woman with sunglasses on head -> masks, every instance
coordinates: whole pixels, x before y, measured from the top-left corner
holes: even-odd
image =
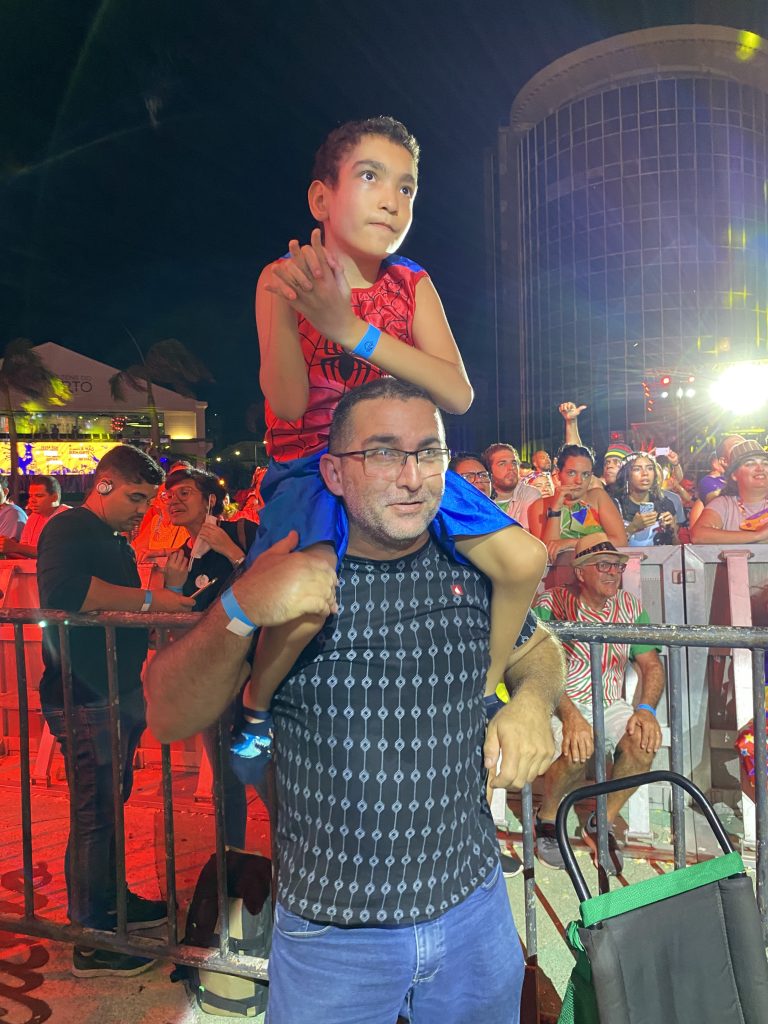
[[[245,518],[232,523],[216,521],[223,511],[226,490],[213,473],[191,468],[181,468],[170,473],[165,482],[165,495],[168,519],[173,526],[185,527],[189,534],[188,540],[170,554],[164,572],[166,587],[195,598],[195,611],[202,611],[209,607],[226,585],[229,578],[242,562],[257,532],[257,525]],[[244,787],[231,769],[228,756],[223,758],[225,841],[229,846],[241,849],[245,846],[247,804]],[[215,756],[218,722],[202,732],[203,743],[211,765]],[[231,710],[222,717],[225,738],[229,734],[235,714]]]
[[[679,543],[677,518],[674,505],[663,492],[661,471],[653,455],[642,451],[628,454],[618,472],[615,484],[610,488],[610,493],[620,512],[626,529],[629,546],[671,545]]]
[[[532,533],[546,544],[550,560],[553,564],[561,552],[574,549],[579,538],[592,533],[604,532],[616,547],[626,546],[627,540],[626,533],[616,506],[602,487],[589,488],[594,464],[594,453],[588,447],[578,444],[566,444],[557,453],[558,481],[553,495],[534,502],[529,509],[529,525]]]
[[[723,492],[706,506],[692,529],[692,542],[698,544],[764,543],[768,540],[768,454],[756,441],[740,439],[730,449],[726,481]]]

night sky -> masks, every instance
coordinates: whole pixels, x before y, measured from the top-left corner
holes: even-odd
[[[483,150],[492,147],[517,91],[538,69],[572,49],[617,33],[655,25],[694,22],[730,25],[768,35],[767,0],[550,0],[527,5],[511,0],[418,0],[397,4],[364,0],[184,0],[3,0],[0,10],[0,345],[21,334],[37,342],[52,340],[121,368],[134,360],[126,328],[145,345],[175,335],[207,363],[217,382],[198,391],[210,404],[209,426],[221,442],[248,437],[246,409],[258,400],[258,352],[251,304],[259,268],[285,250],[290,237],[307,238],[311,225],[305,198],[313,152],[330,129],[343,120],[387,112],[403,120],[422,143],[422,159],[414,225],[401,251],[431,271],[481,400],[452,432],[463,443],[486,444],[493,411],[484,400],[495,348],[488,317],[487,250],[484,221]]]

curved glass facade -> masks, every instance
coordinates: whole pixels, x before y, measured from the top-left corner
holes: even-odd
[[[613,87],[570,102],[520,136],[517,146],[519,306],[523,439],[531,444],[550,441],[554,408],[565,399],[589,403],[591,419],[583,433],[600,448],[610,434],[648,416],[641,383],[658,372],[699,373],[714,361],[768,357],[768,230],[767,181],[768,97],[752,87],[720,78],[677,74]]]

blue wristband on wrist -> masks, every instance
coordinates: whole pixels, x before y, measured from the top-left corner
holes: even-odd
[[[655,717],[657,716],[657,712],[655,708],[647,704],[643,703],[642,704],[638,704],[635,710],[647,710]]]
[[[240,606],[231,588],[227,588],[221,595],[221,603],[223,608],[230,620],[226,628],[237,635],[245,638],[249,637],[254,633],[258,626],[249,619]]]
[[[173,586],[167,585],[165,589],[167,589],[175,593],[179,594],[183,594],[183,587],[179,586]]]
[[[144,600],[140,610],[142,612],[147,612],[152,604],[153,598],[153,592],[150,590],[146,590]]]
[[[368,324],[367,329],[363,336],[357,344],[351,351],[351,355],[356,355],[366,359],[369,359],[377,345],[382,333],[380,329],[372,325]]]

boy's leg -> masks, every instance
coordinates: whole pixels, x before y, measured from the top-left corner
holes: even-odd
[[[546,549],[543,544],[520,527],[513,526],[496,532],[473,537],[465,537],[454,540],[457,551],[490,579],[493,589],[491,602],[490,663],[485,694],[492,694],[501,679],[532,602],[546,566]]]
[[[231,763],[238,778],[249,784],[256,784],[262,776],[271,755],[271,742],[272,724],[269,709],[274,692],[289,672],[301,652],[317,633],[325,621],[324,616],[306,615],[283,626],[268,627],[261,630],[258,638],[251,675],[242,695],[242,714],[238,734],[233,741]],[[323,559],[332,569],[336,570],[337,556],[332,546],[324,543],[310,546],[306,550]]]

